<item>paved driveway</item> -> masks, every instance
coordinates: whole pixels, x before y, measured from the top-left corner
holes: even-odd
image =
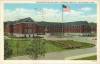
[[[96,37],[85,37],[75,36],[77,37],[74,36],[72,37],[66,37],[62,38],[50,37],[45,38],[45,39],[50,40],[71,40],[83,42],[94,44],[96,45],[97,42]]]
[[[80,49],[72,50],[68,50],[60,52],[49,53],[45,55],[47,56],[43,57],[45,58],[41,58],[39,59],[43,59],[47,60],[45,59],[50,60],[62,60],[68,57],[74,56],[78,56],[83,54],[96,53],[96,47],[91,47],[93,48]]]
[[[56,52],[48,53],[44,56],[46,57],[42,57],[38,59],[40,60],[63,60],[67,58],[73,56],[71,57],[75,56],[79,56],[85,54],[96,53],[96,47],[92,47],[92,48],[79,49],[71,50],[67,50],[59,52]],[[9,58],[7,59],[18,60],[30,60],[32,59],[27,56],[18,56],[16,57]]]

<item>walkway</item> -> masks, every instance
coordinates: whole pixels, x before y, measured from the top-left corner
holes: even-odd
[[[95,53],[96,55],[96,47],[92,47],[92,48],[79,49],[71,50],[67,50],[59,52],[56,52],[48,53],[44,56],[46,57],[42,57],[38,59],[41,60],[63,60],[68,58],[69,59],[73,59],[68,57],[78,56],[78,57],[84,54],[90,54]],[[17,57],[8,58],[8,59],[17,60],[30,60],[32,59],[27,56],[19,56]]]
[[[66,37],[62,38],[50,37],[44,38],[47,40],[71,40],[83,42],[94,44],[96,45],[97,43],[96,37],[84,37],[78,36],[75,36],[71,37]]]

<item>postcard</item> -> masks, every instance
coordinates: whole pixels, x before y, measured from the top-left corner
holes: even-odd
[[[9,64],[16,64],[20,63],[25,64],[68,64],[81,64],[85,63],[92,64],[96,64],[100,62],[98,61],[99,55],[99,49],[98,51],[99,46],[98,41],[99,43],[98,24],[99,18],[98,12],[99,8],[98,1],[72,1],[68,0],[70,1],[37,1],[39,2],[31,1],[2,1],[1,5],[1,20],[0,24],[2,25],[1,30],[1,41],[2,41],[0,49],[1,49],[0,55],[2,63]]]

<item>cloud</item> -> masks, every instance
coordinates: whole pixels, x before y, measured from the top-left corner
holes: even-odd
[[[91,11],[93,9],[90,7],[82,7],[84,8],[80,8],[80,10],[85,11]]]
[[[72,15],[74,16],[70,15],[72,16],[69,15],[68,16],[64,16],[64,21],[67,22],[80,21],[85,21],[92,22],[96,22],[97,20],[97,16],[95,15]]]
[[[22,18],[28,17],[32,17],[34,15],[32,13],[36,12],[33,10],[29,10],[21,8],[18,8],[14,10],[5,10],[5,15],[4,13],[5,19],[5,21],[9,21],[13,20],[11,21],[16,20]]]
[[[41,21],[56,22],[62,22],[62,12],[59,10],[47,8],[43,8],[42,10],[26,9],[22,8],[17,8],[14,10],[7,10],[6,8],[4,16],[5,17],[5,21],[12,21],[23,18],[30,17],[34,20],[37,21]],[[90,22],[95,22],[96,20],[96,15],[87,15],[87,16],[83,14],[85,13],[81,11],[71,10],[71,12],[63,12],[64,17],[63,15],[64,19],[63,17],[64,21],[64,22],[68,22],[77,21],[84,20],[82,21],[86,20]]]
[[[61,11],[52,9],[44,8],[41,10],[36,10],[32,9],[30,10],[22,8],[17,8],[14,10],[5,10],[5,15],[4,13],[5,21],[11,21],[23,18],[30,17],[34,20],[39,21],[57,21],[58,17],[60,17],[60,12]]]
[[[47,16],[55,16],[57,12],[58,14],[59,12],[59,10],[50,9],[46,8],[43,8],[44,14]]]

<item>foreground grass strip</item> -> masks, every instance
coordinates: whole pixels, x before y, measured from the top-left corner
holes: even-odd
[[[82,58],[74,59],[75,60],[97,60],[97,55],[95,55],[91,56]]]
[[[85,54],[74,56],[68,57],[64,59],[68,60],[96,60],[97,59],[96,54],[97,53],[88,53],[90,54]]]

